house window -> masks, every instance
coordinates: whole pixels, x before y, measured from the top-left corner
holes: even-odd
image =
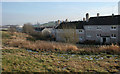
[[[96,34],[97,37],[100,37],[102,35],[100,34]]]
[[[92,29],[90,28],[92,27],[88,26],[88,30]]]
[[[83,40],[83,37],[80,37],[80,40]]]
[[[111,37],[112,38],[116,38],[116,34],[112,34]]]
[[[87,37],[93,37],[91,35],[87,35]]]
[[[112,26],[111,28],[112,30],[116,30],[116,26]]]
[[[101,30],[101,26],[99,26],[98,25],[97,30]]]
[[[79,30],[80,33],[84,31],[80,30]]]

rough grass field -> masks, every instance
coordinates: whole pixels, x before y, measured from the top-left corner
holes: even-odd
[[[36,40],[32,37],[28,35],[27,34],[14,32],[15,33],[3,32],[2,33],[2,37],[3,35],[2,42],[3,46],[2,53],[2,71],[5,72],[26,72],[24,71],[31,72],[119,72],[120,70],[120,47],[117,45],[104,46],[96,47],[83,47],[79,45],[65,43],[55,42],[46,41]]]
[[[94,55],[91,55],[91,57],[93,57],[93,59],[90,59],[90,56],[90,55],[86,56],[88,55],[82,56],[84,55],[74,55],[62,54],[47,52],[28,52],[27,50],[21,49],[3,49],[2,52],[3,52],[2,55],[3,55],[2,68],[3,72],[23,72],[27,71],[32,72],[118,72],[120,69],[120,63],[119,65],[120,60],[120,56],[116,56],[114,57],[111,55],[102,55],[98,56]],[[98,60],[99,59],[95,59],[95,58],[99,58],[101,57],[103,56],[104,59],[102,59],[102,58]],[[87,59],[85,58],[89,58],[89,59]]]

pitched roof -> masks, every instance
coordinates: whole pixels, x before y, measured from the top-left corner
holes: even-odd
[[[83,26],[86,25],[120,25],[120,15],[115,15],[113,16],[104,16],[94,17],[90,17],[89,21],[88,22],[84,21],[79,21],[67,22],[63,22],[59,25],[55,28],[57,29],[72,29],[70,28],[74,29],[72,28],[80,29],[84,29]]]
[[[57,25],[56,29],[83,29],[83,25],[87,24],[85,23],[87,22],[79,21],[75,21],[73,22],[62,22],[58,27]]]
[[[90,18],[88,23],[86,24],[89,25],[120,25],[120,15],[114,15],[112,16],[106,16],[92,17]]]

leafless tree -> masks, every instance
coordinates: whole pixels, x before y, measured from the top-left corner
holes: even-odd
[[[32,34],[34,31],[34,29],[32,25],[30,24],[32,23],[27,23],[25,24],[24,24],[23,28],[23,32],[28,34]]]
[[[13,26],[9,28],[8,27],[9,32],[17,32],[16,28],[17,27]]]
[[[76,30],[76,25],[64,25],[62,26],[63,32],[62,37],[64,38],[65,42],[70,43],[74,43],[78,42],[79,38],[77,33]]]

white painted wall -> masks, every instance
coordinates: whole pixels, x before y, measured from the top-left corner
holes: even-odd
[[[85,40],[84,37],[85,39],[84,34],[84,30],[82,29],[75,29],[77,30],[73,29],[63,29],[65,30],[61,29],[57,29],[55,30],[56,34],[56,40],[59,41],[65,41],[64,35],[67,34],[69,35],[69,33],[74,33],[76,30],[76,34],[79,38],[79,41],[82,42]],[[82,30],[82,32],[79,31]],[[81,38],[82,36],[82,40]],[[74,38],[73,37],[73,39],[74,39]]]
[[[118,33],[119,27],[118,26],[120,25],[86,25],[84,26],[85,32],[85,34],[86,38],[84,39],[89,40],[95,40],[99,42],[101,39],[95,35],[97,34],[101,34],[101,36],[110,36],[110,42],[115,42],[116,41],[117,43],[118,39],[118,36],[119,38]],[[116,38],[112,38],[111,35],[112,34],[116,34]],[[111,29],[112,26],[116,26],[116,29],[115,30]],[[98,30],[97,27],[101,27],[102,28]],[[86,37],[89,35],[91,35],[91,37]]]

